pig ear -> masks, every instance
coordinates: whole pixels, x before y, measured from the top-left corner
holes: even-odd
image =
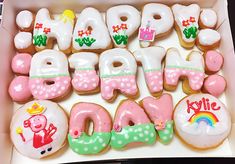
[[[25,120],[24,123],[24,127],[26,128],[30,126],[30,121],[29,120]]]

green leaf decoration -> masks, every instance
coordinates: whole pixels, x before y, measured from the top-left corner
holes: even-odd
[[[123,45],[127,45],[128,41],[128,36],[127,35],[123,35],[115,34],[117,35],[113,35],[113,39],[114,39],[116,44],[118,45],[123,44]]]
[[[75,41],[76,42],[78,43],[81,48],[83,45],[84,44],[82,39],[80,38],[76,38]]]
[[[193,26],[189,27],[191,28],[185,28],[183,31],[184,34],[187,39],[193,38],[194,40],[197,36],[197,31],[198,31],[197,27]]]
[[[45,35],[34,35],[33,38],[33,44],[37,46],[46,46],[47,38],[47,36]]]
[[[75,41],[76,42],[78,43],[81,48],[84,44],[89,47],[96,41],[96,39],[88,37],[83,37],[85,38],[76,38]]]

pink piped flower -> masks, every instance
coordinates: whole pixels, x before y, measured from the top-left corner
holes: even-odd
[[[113,126],[114,131],[119,132],[121,132],[122,128],[118,125],[117,124]]]

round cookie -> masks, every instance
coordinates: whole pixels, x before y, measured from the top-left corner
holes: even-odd
[[[64,144],[66,139],[68,128],[68,122],[67,117],[65,113],[61,107],[57,104],[53,102],[45,100],[39,100],[37,101],[33,101],[29,102],[17,110],[14,114],[11,121],[10,132],[11,139],[15,147],[21,154],[31,158],[39,159],[50,155],[54,153],[60,149]]]
[[[18,52],[25,53],[23,52],[28,53],[32,54],[35,50],[33,44],[33,38],[31,33],[29,32],[20,32],[16,34],[14,38],[14,42],[15,48],[16,48]]]
[[[14,73],[27,75],[28,74],[29,74],[30,67],[32,56],[30,54],[24,53],[19,53],[15,55],[12,60],[11,66]]]
[[[216,12],[212,9],[208,9],[210,8],[206,9],[203,9],[200,14],[199,23],[200,28],[203,29],[207,28],[214,29],[216,27],[217,21],[217,16]]]
[[[21,11],[17,14],[16,19],[16,23],[18,27],[21,31],[25,31],[28,32],[34,29],[33,28],[34,17],[33,13],[27,10],[22,10],[24,11]]]
[[[224,62],[223,56],[218,52],[213,50],[209,51],[208,50],[205,54],[204,52],[205,69],[206,73],[209,74],[217,73],[222,67]]]
[[[207,149],[216,147],[222,143],[225,138],[229,135],[231,128],[231,118],[229,113],[224,104],[220,100],[213,96],[208,94],[193,94],[182,99],[176,106],[174,112],[174,117],[175,129],[180,138],[186,143],[191,146],[195,148],[202,149]]]

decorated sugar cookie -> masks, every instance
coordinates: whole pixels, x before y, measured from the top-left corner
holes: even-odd
[[[51,19],[48,9],[44,8],[42,8],[37,12],[35,20],[33,36],[33,44],[36,46],[36,50],[42,50],[46,48],[50,48],[53,46],[52,43],[52,39],[56,39],[56,40],[58,44],[58,48],[65,53],[69,53],[71,50],[71,46],[72,34],[74,25],[74,21],[75,15],[73,11],[69,10],[64,10],[62,14],[57,18],[55,19]]]
[[[162,47],[150,47],[148,48],[143,48],[138,50],[134,52],[134,55],[137,61],[141,63],[144,71],[145,76],[145,80],[149,89],[149,90],[153,95],[157,95],[161,93],[163,89],[163,71],[161,65],[162,60],[165,56],[166,52],[164,48]]]
[[[17,151],[24,155],[28,157],[37,159],[45,157],[50,155],[54,153],[60,149],[64,145],[68,129],[68,122],[67,117],[63,109],[53,102],[44,100],[39,101],[32,101],[26,104],[17,110],[14,115],[12,119],[10,128],[11,132],[11,139]]]
[[[62,52],[54,50],[51,50],[47,49],[49,50],[44,50],[35,54],[32,59],[31,63],[30,74],[29,86],[34,98],[39,99],[58,99],[63,97],[66,96],[70,89],[71,84],[70,83],[71,80],[70,75],[68,69],[68,64],[67,57]]]
[[[202,29],[204,30],[200,30],[200,31],[197,38],[196,42],[197,46],[200,50],[205,51],[216,49],[220,44],[221,37],[220,33],[215,30],[211,29]]]
[[[204,62],[203,57],[201,53],[197,51],[192,51],[187,58],[189,60],[184,60],[180,55],[178,50],[175,48],[170,48],[167,52],[166,59],[165,59],[164,80],[164,88],[167,90],[175,90],[177,85],[180,78],[181,77],[187,77],[187,81],[186,79],[184,79],[183,86],[183,91],[188,94],[191,93],[197,92],[201,89],[205,75],[204,66]]]
[[[107,10],[106,16],[107,21],[107,25],[115,47],[121,47],[123,48],[127,46],[129,38],[138,28],[140,24],[140,15],[139,11],[135,8],[129,5],[120,5],[118,6],[112,7]]]
[[[22,10],[24,11],[21,11],[17,14],[16,19],[16,23],[19,29],[23,31],[29,31],[33,30],[33,25],[34,17],[33,13],[27,10]]]
[[[136,61],[134,57],[127,49],[117,48],[113,49],[107,50],[100,55],[99,63],[99,67],[101,82],[101,94],[102,98],[108,101],[113,101],[115,98],[117,94],[117,90],[118,90],[125,95],[129,97],[134,97],[138,95],[138,89],[136,80],[136,76],[137,66]]]
[[[205,67],[206,73],[209,74],[217,73],[222,67],[224,62],[224,58],[223,58],[222,54],[219,53],[219,52],[212,50],[210,51],[208,51],[204,53]]]
[[[96,154],[100,152],[105,149],[108,145],[110,141],[111,135],[110,130],[111,132],[112,122],[110,115],[102,106],[92,103],[88,103],[82,102],[81,103],[75,104],[72,109],[70,115],[70,121],[68,139],[70,147],[73,151],[79,154]],[[86,132],[87,132],[86,125],[89,118],[93,123],[94,127],[92,135],[89,136]]]
[[[32,53],[36,50],[34,50],[33,41],[32,34],[29,32],[19,32],[19,34],[18,32],[14,38],[14,45],[17,51],[23,53]]]
[[[146,47],[150,46],[151,42],[155,41],[155,37],[160,37],[165,35],[169,33],[172,28],[174,24],[174,20],[173,15],[171,9],[167,6],[163,4],[155,3],[150,3],[145,5],[142,11],[142,15],[141,26],[139,29],[138,39],[140,40],[140,44],[142,47]]]
[[[154,126],[150,121],[148,117],[145,113],[143,109],[135,102],[130,100],[123,100],[119,105],[116,111],[116,112],[113,125],[112,136],[110,144],[112,148],[116,149],[120,149],[125,147],[129,144],[134,143],[140,143],[151,144],[155,143],[156,139],[156,132]]]
[[[208,9],[203,9],[200,14],[199,25],[201,29],[210,28],[210,29],[214,29],[216,27],[217,21],[218,17],[217,19],[217,15],[216,13],[213,9],[207,8]]]
[[[96,72],[95,67],[98,63],[98,56],[96,53],[88,52],[82,52],[78,53],[72,54],[69,58],[70,67],[75,69],[75,71],[74,76],[72,80],[72,84],[75,90],[79,92],[78,93],[82,94],[85,93],[90,93],[97,92],[99,89],[99,77]]]
[[[180,5],[181,4],[176,4],[172,6],[172,10],[175,18],[175,28],[178,34],[179,40],[182,46],[186,48],[191,48],[194,46],[197,35],[199,31],[198,29],[199,27],[198,23],[200,11],[200,7],[196,4],[192,4],[188,6]]]
[[[152,122],[153,122],[158,133],[160,139],[162,143],[167,144],[172,140],[174,132],[173,131],[173,101],[171,95],[167,94],[163,94],[159,99],[157,99],[153,97],[147,97],[142,100],[140,104],[142,106]]]
[[[174,118],[175,128],[177,132],[181,139],[189,145],[195,148],[202,149],[214,148],[221,144],[228,135],[230,131],[231,127],[231,119],[229,114],[224,104],[219,100],[211,95],[207,94],[193,94],[182,99],[176,106],[174,112]]]
[[[30,67],[31,63],[32,56],[30,54],[26,53],[17,53],[13,58],[11,64],[12,71],[15,73],[21,74],[25,74],[25,75],[29,74]]]
[[[102,16],[100,12],[94,8],[89,7],[82,10],[82,11],[78,17],[77,22],[74,29],[73,36],[73,51],[86,50],[103,50],[108,49],[111,45],[111,40],[109,35],[108,30],[105,24]]]

